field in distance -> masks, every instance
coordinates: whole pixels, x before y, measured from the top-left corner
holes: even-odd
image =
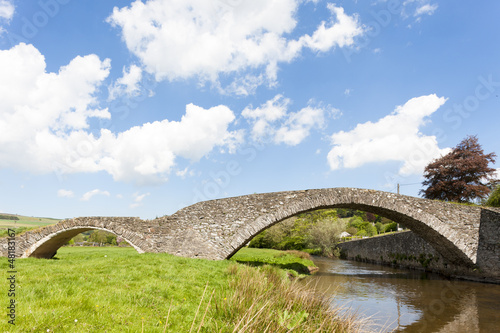
[[[13,214],[4,213],[0,213],[0,229],[15,228],[25,227],[28,228],[43,226],[54,224],[60,221],[60,219],[39,217],[32,217]]]

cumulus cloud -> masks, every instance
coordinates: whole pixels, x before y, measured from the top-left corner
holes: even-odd
[[[202,84],[208,81],[218,86],[221,77],[226,79],[233,75],[233,82],[220,90],[243,95],[251,93],[260,85],[266,82],[271,86],[276,83],[279,62],[292,62],[305,48],[318,52],[325,52],[335,48],[353,45],[355,37],[362,34],[363,30],[356,15],[348,16],[342,8],[331,4],[326,5],[331,15],[327,22],[319,22],[317,29],[310,34],[305,34],[295,39],[289,37],[297,25],[296,14],[301,0],[267,0],[243,1],[234,6],[229,6],[222,1],[168,0],[151,0],[145,3],[138,0],[127,7],[115,8],[108,20],[110,24],[121,29],[122,37],[130,51],[140,59],[146,71],[155,75],[157,80],[171,80],[197,78]]]
[[[140,89],[140,85],[139,84],[142,78],[142,69],[136,65],[131,65],[127,71],[124,67],[123,70],[123,76],[117,80],[113,85],[109,87],[109,99],[112,100],[122,95],[134,96],[139,93]]]
[[[56,161],[69,152],[66,147],[61,145],[60,138],[71,139],[75,145],[81,130],[88,128],[88,118],[111,118],[107,109],[99,109],[94,96],[97,88],[109,73],[109,60],[101,61],[96,55],[78,56],[56,73],[46,73],[45,59],[34,46],[20,43],[9,50],[0,50],[0,98],[1,102],[0,107],[0,166],[28,168],[42,172],[50,172],[53,168],[52,161]],[[31,162],[25,164],[22,160]]]
[[[266,136],[273,136],[275,132],[273,124],[278,120],[282,119],[287,114],[287,110],[290,103],[290,99],[286,98],[283,95],[279,94],[272,99],[267,101],[259,107],[253,108],[251,105],[245,108],[242,112],[242,116],[247,119],[252,123],[251,136],[254,141],[261,141],[268,138]]]
[[[145,181],[157,182],[166,180],[166,176],[175,164],[175,158],[179,156],[193,161],[197,161],[207,154],[216,146],[224,146],[228,139],[228,126],[235,118],[234,114],[228,107],[221,105],[207,109],[202,108],[190,103],[186,108],[186,112],[180,121],[170,121],[166,120],[143,124],[116,135],[107,130],[101,131],[101,138],[94,145],[103,155],[99,162],[100,166],[113,175],[115,180],[131,181],[141,178]]]
[[[61,189],[57,192],[58,197],[66,197],[70,198],[74,197],[74,195],[73,191],[69,190]]]
[[[10,21],[14,14],[15,10],[15,8],[12,1],[6,0],[0,0],[0,18],[5,20]]]
[[[95,189],[85,193],[80,200],[85,201],[89,201],[93,196],[98,195],[110,196],[110,193],[107,191],[103,191],[99,189]]]
[[[311,129],[324,127],[325,123],[325,109],[308,106],[299,111],[291,114],[281,128],[276,131],[275,140],[276,143],[284,143],[293,146],[297,145],[303,141],[310,133]]]
[[[291,100],[278,93],[273,99],[267,101],[259,107],[255,108],[249,106],[243,110],[242,115],[245,118],[251,123],[251,136],[254,141],[272,141],[277,144],[282,143],[293,146],[299,144],[309,135],[311,130],[315,128],[323,128],[326,122],[325,115],[329,111],[335,113],[339,111],[330,108],[316,107],[309,105],[296,112],[289,113],[288,108],[291,103]]]
[[[191,104],[187,105],[185,113],[179,121],[162,120],[133,127],[118,134],[104,128],[97,137],[87,131],[89,118],[110,118],[109,110],[98,108],[95,95],[109,74],[110,60],[101,61],[96,55],[78,56],[56,73],[46,73],[45,59],[33,45],[20,44],[8,50],[0,51],[0,118],[0,167],[16,168],[38,173],[56,172],[61,173],[93,172],[104,171],[112,175],[115,180],[142,183],[165,181],[178,156],[195,161],[210,153],[216,146],[234,149],[241,137],[241,133],[228,131],[228,127],[235,119],[233,112],[226,106],[221,105],[206,109]]]
[[[422,134],[419,129],[426,123],[429,116],[445,103],[446,99],[432,94],[411,99],[402,106],[398,106],[391,114],[375,122],[368,122],[359,124],[352,130],[347,132],[343,131],[332,134],[333,147],[328,154],[328,162],[332,170],[343,168],[356,168],[367,163],[391,161],[401,161],[403,164],[399,171],[400,175],[420,174],[431,160],[449,152],[449,148],[439,149],[436,137]]]

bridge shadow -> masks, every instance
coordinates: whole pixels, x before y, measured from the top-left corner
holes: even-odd
[[[298,263],[276,264],[278,263],[266,263],[259,261],[254,261],[234,260],[240,264],[244,264],[249,266],[256,267],[267,265],[268,265],[282,269],[292,270],[298,272],[296,273],[309,275],[312,273],[311,272],[308,267],[302,264]]]

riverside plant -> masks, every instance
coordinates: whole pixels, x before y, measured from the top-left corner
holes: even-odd
[[[229,286],[232,291],[227,298],[216,295],[214,301],[215,305],[212,309],[212,316],[221,318],[227,325],[219,328],[221,332],[253,332],[258,333],[271,332],[363,332],[363,322],[352,315],[341,312],[340,308],[332,309],[328,299],[322,295],[317,294],[304,284],[299,284],[296,279],[290,281],[282,271],[274,267],[266,266],[256,269],[239,265],[234,265],[227,268],[233,277],[230,281]]]

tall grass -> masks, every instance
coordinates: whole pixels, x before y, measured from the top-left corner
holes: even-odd
[[[212,316],[223,320],[224,326],[218,327],[221,332],[253,332],[257,333],[274,332],[361,332],[363,326],[361,321],[352,316],[341,314],[340,310],[332,310],[328,300],[322,295],[316,294],[304,284],[298,284],[296,279],[291,281],[284,276],[282,271],[270,266],[264,266],[259,269],[235,265],[229,267],[229,271],[232,276],[229,285],[230,292],[227,297],[217,294],[214,300],[215,307],[211,311]]]

